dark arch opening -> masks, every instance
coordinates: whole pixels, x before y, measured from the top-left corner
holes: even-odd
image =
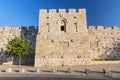
[[[61,31],[62,31],[66,32],[65,27],[66,26],[61,26]]]
[[[66,31],[66,24],[64,20],[61,20],[61,31],[67,32]]]

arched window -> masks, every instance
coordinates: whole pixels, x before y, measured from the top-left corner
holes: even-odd
[[[66,24],[64,20],[61,20],[60,25],[61,30],[60,28],[60,30],[66,32]]]
[[[67,20],[64,18],[62,17],[57,20],[57,24],[59,25],[59,30],[62,32],[66,32],[67,28],[66,26],[67,24]]]

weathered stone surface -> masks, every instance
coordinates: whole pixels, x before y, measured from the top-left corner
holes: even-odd
[[[103,73],[107,74],[111,72],[110,71],[109,69],[103,69]]]
[[[50,72],[54,73],[55,72],[56,72],[55,68],[51,69],[50,68]]]
[[[38,67],[36,71],[38,74],[40,71],[40,69]]]
[[[67,68],[67,73],[72,73],[72,69],[71,68]]]
[[[85,73],[88,75],[92,74],[91,73],[90,69],[85,69]]]
[[[22,68],[20,72],[24,73],[25,72],[25,68]]]
[[[74,9],[69,9],[69,11],[67,14],[65,9],[59,9],[59,12],[56,12],[56,10],[49,10],[49,13],[45,12],[47,11],[40,10],[40,17],[39,24],[39,28],[36,40],[36,45],[35,62],[35,66],[66,66],[73,65],[90,64],[90,61],[93,59],[120,59],[119,47],[119,43],[120,31],[118,27],[116,26],[115,26],[112,28],[105,28],[102,26],[96,26],[98,27],[93,26],[89,26],[87,30],[86,15],[86,10],[84,9],[79,9],[77,13],[76,11],[78,10]]]
[[[87,64],[88,61],[89,63],[91,59],[89,55],[90,55],[89,50],[90,47],[88,46],[89,44],[89,40],[87,31],[86,18],[86,14],[85,9],[82,9],[78,11],[80,12],[76,12],[76,9],[69,9],[69,11],[68,13],[64,12],[67,10],[62,9],[61,8],[57,14],[57,12],[51,13],[51,9],[49,13],[44,13],[41,11],[40,10],[40,15],[39,28],[36,40],[36,45],[35,62],[35,66],[63,66],[74,65]],[[84,49],[88,49],[87,51]],[[83,61],[84,60],[86,61]]]
[[[6,69],[7,74],[8,73],[12,72],[12,68],[7,68],[9,69]]]

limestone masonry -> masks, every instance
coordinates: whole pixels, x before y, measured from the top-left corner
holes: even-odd
[[[34,26],[30,26],[29,28],[23,26],[13,27],[7,26],[3,28],[0,28],[0,64],[2,64],[2,63],[11,61],[11,58],[8,56],[2,53],[2,51],[6,49],[5,46],[5,44],[7,44],[8,39],[12,38],[16,36],[20,37],[23,33],[27,39],[29,39],[32,45],[31,53],[33,53],[22,58],[22,64],[33,64],[34,62],[35,47],[36,42],[36,38],[37,30]],[[14,64],[18,64],[18,58],[15,58],[14,60]]]
[[[75,65],[90,64],[91,60],[101,59],[116,60],[120,60],[120,32],[119,27],[115,26],[106,28],[107,27],[99,26],[88,26],[87,28],[86,15],[86,10],[84,9],[77,9],[79,10],[73,9],[69,9],[67,13],[65,9],[59,9],[58,13],[56,10],[57,9],[51,9],[48,11],[44,9],[41,9],[40,12],[39,18],[39,22],[38,29],[37,29],[33,27],[25,28],[27,27],[17,27],[13,28],[9,27],[1,28],[0,31],[0,37],[1,39],[0,48],[4,50],[5,48],[4,44],[7,43],[7,38],[11,38],[15,36],[13,35],[19,36],[22,34],[24,34],[28,40],[29,39],[31,42],[33,47],[31,51],[32,51],[32,54],[31,55],[27,55],[27,59],[25,56],[23,59],[23,63],[25,64],[29,64],[31,63],[35,65],[33,66],[64,66]],[[3,60],[7,58],[5,57],[4,59],[0,58],[1,59]],[[1,57],[3,57],[3,54],[1,54]]]

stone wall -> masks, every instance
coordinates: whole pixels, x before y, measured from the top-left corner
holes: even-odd
[[[36,45],[35,62],[35,66],[50,66],[55,65],[59,66],[64,65],[76,65],[86,63],[87,60],[89,62],[91,58],[90,59],[89,51],[90,47],[88,46],[89,44],[89,39],[86,37],[88,37],[86,21],[86,10],[84,9],[79,9],[77,13],[76,10],[77,9],[69,9],[67,14],[66,9],[59,9],[59,10],[57,13],[56,10],[52,9],[51,11],[50,9],[48,13],[47,10],[40,10],[40,12],[39,27],[36,41]],[[84,57],[82,56],[81,57],[80,59],[73,56],[79,56],[79,55],[84,55]],[[56,59],[58,58],[53,58],[57,56],[59,57],[62,56],[64,57],[57,60]],[[44,58],[44,56],[47,56],[49,59]],[[88,49],[87,51],[85,50]],[[52,56],[54,57],[51,57]]]
[[[33,53],[22,58],[22,64],[34,64],[34,58],[35,50],[36,38],[37,30],[34,26],[26,27],[21,26],[15,27],[5,26],[7,27],[1,28],[0,29],[0,64],[5,63],[3,62],[8,62],[12,60],[9,56],[2,53],[2,50],[6,50],[5,45],[6,43],[7,45],[8,39],[13,38],[16,36],[20,37],[22,34],[29,40],[30,40],[30,41],[32,45],[31,53]],[[14,60],[14,64],[18,64],[18,58],[15,58]]]
[[[47,55],[36,60],[39,60],[35,62],[39,62],[35,64],[39,64],[40,67],[46,66],[44,67],[53,66],[68,66],[77,65],[90,64],[90,59],[89,58],[91,57],[84,55],[79,55],[81,54],[77,55],[61,55],[63,56],[57,55]]]
[[[120,30],[118,26],[111,27],[95,26],[88,26],[87,28],[86,15],[86,10],[84,9],[77,9],[79,10],[73,9],[69,9],[67,13],[65,9],[59,9],[58,11],[54,9],[50,9],[49,11],[43,9],[41,10],[40,11],[39,22],[38,29],[33,26],[27,27],[22,26],[20,27],[11,27],[7,26],[3,28],[0,28],[0,63],[1,65],[4,61],[5,62],[13,60],[8,56],[1,53],[2,51],[6,49],[4,44],[7,44],[7,39],[12,38],[17,35],[19,37],[23,34],[30,41],[32,45],[32,46],[31,52],[33,53],[22,58],[22,64],[27,64],[25,65],[34,64],[34,66],[66,66],[73,65],[90,64],[91,60],[96,59],[111,59],[120,60]],[[18,64],[18,58],[14,58],[14,64]]]
[[[102,26],[89,26],[87,29],[86,16],[86,10],[84,9],[78,9],[80,10],[73,9],[69,9],[67,13],[65,9],[59,9],[58,12],[54,9],[51,9],[48,11],[44,9],[40,10],[40,11],[38,32],[36,40],[36,45],[35,62],[35,66],[55,66],[68,65],[72,65],[89,64],[92,59],[120,59],[120,52],[119,48],[120,44],[119,33],[119,27],[115,26],[113,27],[105,28]],[[80,58],[77,57],[80,56]]]
[[[110,27],[106,28],[102,26],[96,26],[98,27],[93,26],[89,26],[88,29],[88,31],[90,39],[90,48],[92,49],[93,53],[92,52],[93,58],[102,59],[116,59],[120,60],[120,44],[119,46],[120,42],[120,30],[118,26]]]

